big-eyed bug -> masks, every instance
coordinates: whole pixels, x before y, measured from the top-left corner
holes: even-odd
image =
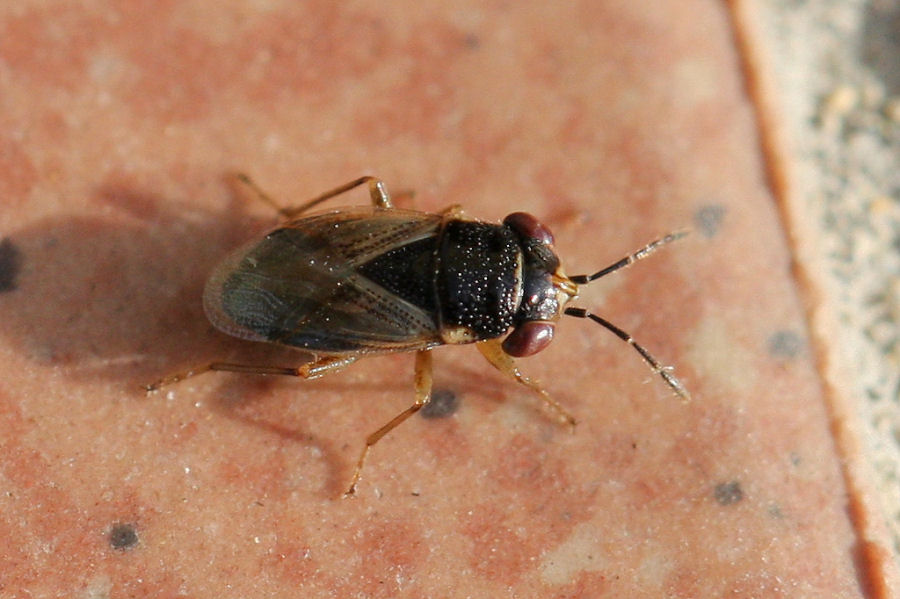
[[[631,345],[676,394],[686,400],[690,394],[676,378],[626,332],[593,313],[567,304],[577,296],[579,287],[639,260],[684,234],[670,233],[592,275],[566,276],[554,249],[554,237],[548,228],[530,214],[518,212],[508,215],[500,225],[467,218],[457,205],[437,214],[395,209],[383,181],[374,177],[361,177],[293,208],[282,208],[243,174],[237,178],[278,211],[284,222],[260,238],[235,251],[216,267],[206,284],[202,304],[213,326],[238,338],[296,347],[311,353],[315,359],[298,367],[277,367],[215,362],[161,379],[145,388],[150,391],[209,370],[315,378],[342,369],[363,356],[415,350],[415,402],[367,437],[345,497],[354,494],[370,447],[429,402],[432,388],[431,350],[439,345],[473,343],[494,367],[537,393],[562,422],[574,424],[576,420],[537,383],[520,372],[513,358],[530,356],[544,349],[553,339],[555,322],[563,315],[591,319]],[[345,208],[303,216],[309,209],[361,185],[367,185],[373,206]]]

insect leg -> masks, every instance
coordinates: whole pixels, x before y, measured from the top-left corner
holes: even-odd
[[[416,353],[414,380],[415,378],[415,403],[400,413],[366,438],[366,443],[359,457],[349,488],[344,495],[344,497],[354,496],[369,449],[388,433],[415,413],[428,403],[431,399],[432,381],[432,357],[429,350],[421,350]]]
[[[343,357],[323,357],[311,362],[295,367],[262,366],[221,362],[213,362],[181,372],[170,375],[145,386],[145,390],[149,392],[155,391],[161,388],[209,371],[225,371],[251,374],[296,376],[306,379],[313,379],[341,369],[358,359],[357,356]]]
[[[542,388],[538,382],[523,375],[517,366],[514,359],[503,351],[500,339],[491,339],[475,344],[484,357],[496,368],[503,373],[513,378],[519,383],[527,387],[538,394],[547,406],[555,412],[562,423],[567,423],[574,426],[576,422],[573,416],[571,415]]]
[[[282,207],[259,187],[247,174],[237,173],[234,177],[252,190],[257,197],[274,208],[286,220],[295,218],[304,212],[328,200],[364,184],[368,184],[371,200],[374,206],[381,209],[389,209],[393,207],[390,195],[382,179],[370,176],[363,176],[326,192],[306,202],[294,207]]]

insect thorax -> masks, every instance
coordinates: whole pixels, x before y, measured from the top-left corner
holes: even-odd
[[[465,330],[470,331],[472,338],[461,338],[450,342],[462,342],[494,338],[504,334],[513,322],[521,295],[521,253],[516,235],[506,226],[470,221],[450,220],[444,226],[438,248],[436,289],[438,298],[441,332]]]

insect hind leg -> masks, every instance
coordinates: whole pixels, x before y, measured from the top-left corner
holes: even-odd
[[[371,176],[363,176],[321,194],[301,204],[291,207],[283,207],[260,187],[247,175],[243,173],[235,173],[235,178],[241,183],[249,188],[260,200],[274,208],[284,220],[290,220],[299,216],[303,213],[318,205],[364,184],[368,185],[370,199],[375,207],[381,209],[393,209],[393,202],[384,182],[379,178]]]
[[[206,372],[215,371],[235,372],[248,374],[293,376],[308,379],[313,379],[340,370],[355,361],[358,357],[353,356],[349,357],[324,357],[297,367],[262,366],[224,362],[212,362],[164,377],[143,387],[148,393]]]
[[[415,368],[415,402],[367,437],[364,447],[359,457],[349,488],[344,494],[345,498],[354,496],[369,450],[373,446],[388,433],[406,420],[430,402],[432,387],[432,358],[430,350],[421,350],[416,353]]]

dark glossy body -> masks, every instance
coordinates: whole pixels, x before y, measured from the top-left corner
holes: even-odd
[[[394,209],[352,208],[303,217],[285,223],[258,240],[236,251],[217,267],[205,288],[204,304],[208,317],[219,330],[244,338],[299,347],[316,354],[335,356],[424,349],[447,343],[467,343],[500,337],[512,326],[536,317],[555,321],[560,308],[547,266],[555,270],[559,264],[549,246],[536,240],[516,222],[497,224],[461,219],[457,213],[433,214]],[[536,314],[533,298],[538,296],[545,303],[542,314]]]

